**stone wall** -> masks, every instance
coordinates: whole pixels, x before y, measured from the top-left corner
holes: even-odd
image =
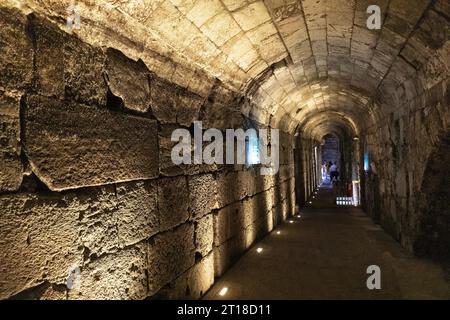
[[[433,256],[432,250],[418,250],[417,241],[424,232],[429,232],[432,239],[437,229],[432,230],[424,226],[424,220],[435,220],[437,212],[423,208],[439,207],[440,204],[428,202],[435,198],[424,196],[428,191],[424,189],[425,179],[433,179],[444,173],[445,169],[425,173],[425,169],[434,158],[444,138],[448,136],[450,120],[449,89],[449,78],[450,62],[447,19],[444,15],[432,11],[423,17],[422,25],[412,34],[412,38],[420,49],[416,53],[416,65],[406,64],[412,58],[408,56],[404,60],[396,62],[396,69],[400,67],[408,71],[410,77],[395,79],[396,72],[392,72],[390,78],[386,79],[391,88],[381,88],[385,94],[380,96],[373,104],[371,108],[384,115],[377,124],[364,133],[360,148],[361,152],[368,146],[370,161],[370,170],[366,173],[362,172],[364,182],[365,208],[376,220],[408,249],[422,255]],[[439,219],[441,224],[449,226],[448,215]],[[448,248],[449,244],[448,239],[439,245]],[[438,201],[446,201],[443,197]],[[432,29],[427,28],[432,25]]]
[[[220,129],[244,127],[247,119],[241,112],[250,102],[215,79],[208,83],[197,84],[197,90],[190,90],[193,85],[179,86],[152,73],[152,66],[133,60],[114,48],[96,47],[83,42],[77,36],[66,33],[45,19],[31,14],[27,16],[13,9],[0,8],[0,211],[0,298],[61,299],[101,299],[200,298],[227,268],[258,239],[272,230],[275,225],[292,214],[295,206],[293,152],[293,136],[280,132],[280,170],[276,176],[261,176],[258,167],[207,165],[174,165],[170,159],[172,130],[183,127],[191,130],[193,121],[202,119],[204,128],[213,127]],[[69,269],[80,268],[81,286],[70,290],[65,286]]]

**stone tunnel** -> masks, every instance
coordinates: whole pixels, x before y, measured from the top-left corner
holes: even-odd
[[[450,229],[450,117],[449,98],[450,44],[449,40],[450,4],[445,0],[51,0],[1,0],[0,9],[0,299],[195,299],[216,297],[228,282],[229,298],[255,298],[298,297],[313,297],[306,288],[326,282],[336,291],[316,291],[319,297],[372,297],[366,286],[366,266],[381,265],[384,292],[387,298],[423,297],[449,299]],[[193,135],[199,122],[203,131],[212,127],[223,133],[229,129],[278,130],[278,141],[271,135],[269,145],[280,154],[277,169],[270,174],[261,174],[263,163],[173,163],[174,131],[181,128]],[[342,288],[337,269],[345,275],[346,264],[356,276],[356,287]],[[379,8],[381,27],[369,28],[370,6]],[[330,163],[338,168],[339,179],[330,180]],[[270,292],[256,284],[262,281],[271,288]],[[70,279],[72,273],[80,279],[76,286]],[[267,255],[266,262],[257,262],[262,253]],[[346,199],[346,205],[340,207],[338,197]],[[277,262],[284,267],[265,266]],[[247,152],[252,141],[246,139]]]

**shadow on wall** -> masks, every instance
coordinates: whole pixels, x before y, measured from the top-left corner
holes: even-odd
[[[420,211],[420,218],[418,224],[418,236],[414,244],[414,250],[417,255],[422,256],[427,256],[443,262],[450,263],[450,185],[449,181],[450,173],[450,131],[447,132],[436,151],[431,154],[425,170],[423,182],[421,188],[421,198],[419,199]]]

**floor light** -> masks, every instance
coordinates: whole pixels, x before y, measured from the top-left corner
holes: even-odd
[[[220,296],[225,296],[228,291],[228,287],[225,287],[221,289],[219,293]]]

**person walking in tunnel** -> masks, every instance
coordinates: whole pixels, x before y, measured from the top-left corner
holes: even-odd
[[[339,175],[339,174],[336,163],[332,163],[330,167],[330,179],[333,183],[333,181],[338,181]]]

